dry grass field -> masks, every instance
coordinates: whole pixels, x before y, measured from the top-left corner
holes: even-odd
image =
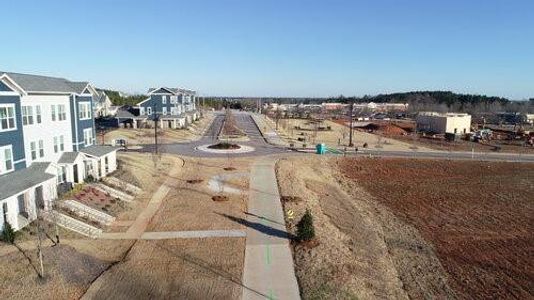
[[[241,229],[241,225],[230,220],[225,215],[244,218],[248,194],[248,176],[235,179],[224,180],[223,184],[242,191],[238,194],[230,193],[222,193],[230,200],[222,202],[213,202],[212,197],[221,193],[217,191],[210,190],[208,186],[209,180],[218,174],[248,173],[252,159],[248,158],[231,159],[219,158],[185,158],[185,163],[182,174],[175,178],[171,191],[148,227],[149,231],[207,230],[224,229]],[[230,172],[223,169],[229,166],[235,169]]]
[[[285,202],[284,207],[295,211],[296,218],[287,221],[289,230],[294,233],[296,223],[307,207],[312,211],[319,245],[312,249],[294,244],[294,256],[300,288],[305,299],[338,298],[346,299],[355,296],[362,299],[375,298],[532,298],[534,291],[534,268],[532,260],[534,202],[534,166],[521,164],[392,159],[388,160],[306,157],[279,161],[277,169],[281,195],[302,197],[302,202]]]
[[[306,143],[308,147],[312,147],[318,143],[324,143],[328,146],[333,148],[347,146],[349,143],[349,127],[340,124],[333,121],[327,120],[320,123],[320,126],[327,128],[328,126],[332,129],[314,132],[315,125],[311,124],[309,119],[283,119],[279,121],[279,131],[284,138],[298,147],[302,145],[303,141],[298,141],[298,138],[306,138]],[[380,135],[373,134],[361,131],[353,130],[353,142],[355,146],[361,149],[366,142],[369,149],[390,150],[411,150],[412,144],[408,141],[401,141]],[[430,150],[420,145],[420,150]],[[295,126],[305,129],[305,130],[295,129]]]
[[[176,298],[187,299],[236,299],[241,295],[241,280],[244,258],[245,238],[172,239],[162,240],[118,240],[88,239],[60,228],[61,243],[55,246],[52,240],[55,235],[54,226],[47,226],[47,236],[43,240],[45,276],[43,280],[38,279],[37,239],[35,233],[25,232],[16,242],[20,250],[13,246],[0,243],[0,299],[77,299],[91,291],[90,296],[99,299]],[[111,232],[124,232],[146,207],[153,193],[167,178],[169,168],[179,168],[169,184],[171,190],[159,209],[149,222],[147,231],[165,231],[239,229],[243,227],[223,215],[245,218],[248,184],[246,176],[242,180],[232,179],[225,183],[232,187],[244,189],[244,194],[229,194],[229,201],[215,202],[210,198],[218,193],[210,190],[206,184],[213,175],[237,172],[248,174],[250,159],[209,159],[187,158],[183,161],[180,157],[163,155],[156,160],[150,154],[120,153],[120,169],[114,176],[143,187],[143,191],[136,199],[129,209],[120,214],[117,223],[122,225],[111,228]],[[229,167],[233,167],[232,171],[225,171]]]
[[[238,299],[241,293],[241,281],[245,243],[244,239],[213,238],[211,239],[202,239],[141,241],[137,242],[123,261],[117,264],[104,274],[98,291],[93,295],[93,299]]]
[[[158,143],[162,144],[183,143],[200,138],[204,129],[211,124],[214,118],[214,114],[206,114],[203,118],[196,122],[188,129],[158,129]],[[142,128],[135,129],[129,128],[120,128],[107,132],[104,136],[104,140],[106,144],[111,144],[114,139],[126,139],[128,146],[143,144],[149,144],[154,143],[154,129]],[[101,142],[102,138],[98,136],[96,141]]]

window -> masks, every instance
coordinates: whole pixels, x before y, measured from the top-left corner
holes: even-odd
[[[36,113],[36,123],[40,124],[42,121],[41,111],[41,107],[42,106],[38,105],[36,107],[35,105]]]
[[[0,147],[0,174],[6,173],[11,171],[14,170],[13,156],[12,147],[11,145],[7,145],[9,146],[4,146]]]
[[[162,110],[163,115],[166,115],[167,113],[167,107],[163,107]]]
[[[54,139],[54,153],[58,153],[59,146],[58,141],[58,137],[56,136],[52,139]]]
[[[64,151],[64,137],[62,134],[59,138],[60,142],[59,145],[60,143],[60,151]]]
[[[167,100],[167,96],[163,95],[162,98],[162,103],[165,104],[166,104]]]
[[[140,115],[144,115],[145,111],[146,110],[142,107],[140,107]]]
[[[66,181],[66,168],[63,166],[62,166],[58,168],[58,172],[57,176],[58,184]]]
[[[89,146],[93,145],[93,133],[92,128],[88,128],[83,130],[84,142],[85,146]]]
[[[59,121],[67,120],[66,119],[66,112],[65,105],[63,104],[59,105],[58,106],[58,117]]]
[[[171,96],[171,101],[170,99],[171,104],[175,104],[177,101],[177,96]]]
[[[37,158],[37,153],[36,142],[32,141],[34,142],[30,142],[31,158],[32,160],[36,160]]]
[[[79,119],[81,120],[90,119],[91,117],[91,111],[90,102],[80,102],[78,106],[79,110]]]
[[[44,157],[44,142],[43,140],[39,140],[39,157],[42,157],[40,158]]]
[[[171,115],[177,115],[176,107],[171,107]]]
[[[151,107],[147,107],[147,115],[151,115],[152,113],[152,108]]]
[[[4,131],[16,129],[15,114],[15,105],[13,104],[8,104],[4,105],[0,105],[0,131]]]
[[[32,125],[33,123],[33,110],[31,106],[22,106],[22,111],[23,125]]]
[[[51,105],[51,111],[52,121],[56,121],[56,105]]]

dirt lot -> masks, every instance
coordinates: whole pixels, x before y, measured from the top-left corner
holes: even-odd
[[[532,298],[534,294],[534,264],[532,259],[534,222],[532,218],[534,214],[534,166],[527,164],[406,160],[394,159],[388,160],[350,159],[340,164],[343,174],[365,188],[379,202],[387,207],[394,215],[407,224],[416,228],[426,241],[432,244],[441,263],[447,274],[449,284],[459,298]]]
[[[385,160],[308,157],[282,160],[277,167],[281,195],[302,197],[302,202],[286,202],[284,208],[295,210],[295,219],[287,220],[290,232],[295,233],[295,226],[307,207],[312,211],[319,246],[311,249],[295,244],[294,253],[297,275],[304,299],[338,298],[343,299],[355,296],[362,299],[375,298],[533,298],[534,266],[532,262],[533,222],[534,166],[520,164],[389,159]]]

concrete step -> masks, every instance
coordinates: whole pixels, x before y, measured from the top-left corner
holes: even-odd
[[[91,238],[96,238],[102,234],[102,230],[93,226],[56,211],[49,211],[45,213],[44,212],[43,216],[46,220],[53,223],[57,221],[57,225],[67,229],[78,233]]]
[[[67,200],[58,203],[63,208],[70,210],[79,216],[84,217],[96,222],[100,223],[100,224],[108,226],[115,221],[115,217],[81,203],[75,200]]]
[[[134,196],[128,194],[117,189],[111,187],[107,185],[100,183],[96,183],[91,186],[101,191],[109,194],[113,197],[118,198],[123,201],[128,202],[129,202],[133,201],[134,197]]]
[[[117,187],[124,191],[134,194],[139,194],[142,190],[141,188],[137,186],[127,182],[121,180],[115,177],[107,177],[103,178],[104,183],[108,183],[112,185],[113,186]]]

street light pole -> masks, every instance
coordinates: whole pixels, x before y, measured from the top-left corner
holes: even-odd
[[[157,130],[158,124],[158,118],[156,109],[157,107],[155,103],[154,102],[153,108],[154,106],[154,113],[153,111],[154,117],[153,115],[154,120],[155,130],[155,154],[158,154],[158,128]]]
[[[354,146],[353,141],[353,116],[354,102],[351,102],[350,107],[350,121],[349,138],[349,147],[353,147]]]

